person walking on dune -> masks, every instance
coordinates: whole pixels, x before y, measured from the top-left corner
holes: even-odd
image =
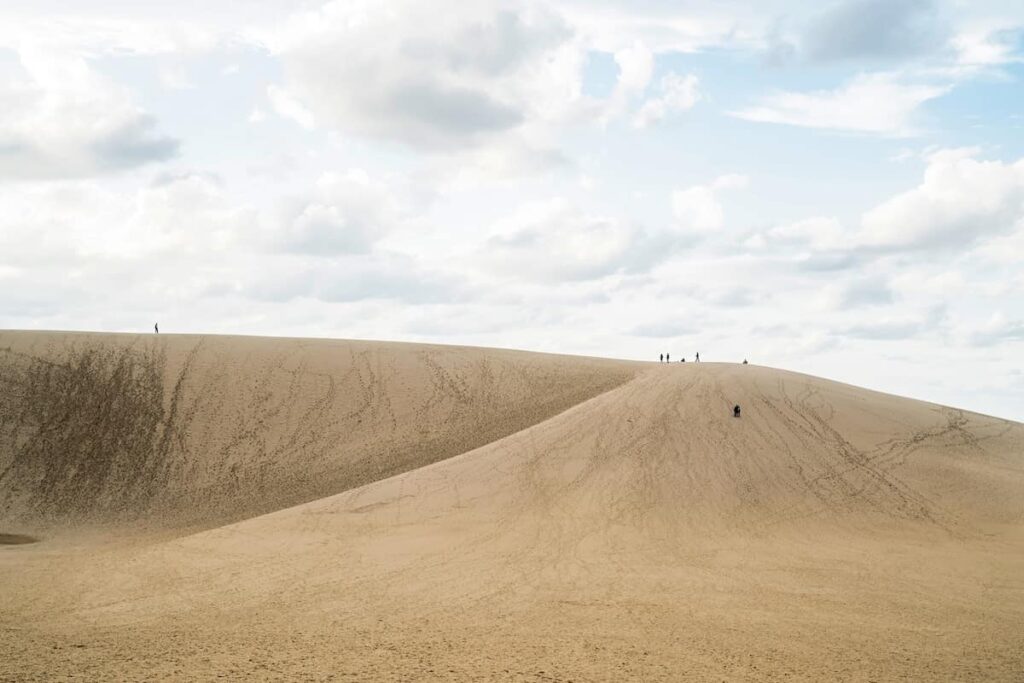
[[[666,354],[665,356],[666,362],[670,362],[670,354]]]
[[[700,362],[700,357],[699,352],[696,353],[695,362]]]
[[[664,362],[664,356],[663,354],[659,354],[659,363]]]
[[[156,334],[159,334],[158,322],[154,324],[154,329]]]

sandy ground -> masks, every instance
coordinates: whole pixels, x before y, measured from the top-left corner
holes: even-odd
[[[0,545],[0,680],[262,679],[267,680],[1024,680],[1024,425],[777,370],[729,364],[636,364],[489,350],[332,341],[163,338],[161,398],[80,415],[71,411],[86,384],[106,387],[93,400],[103,406],[111,386],[127,386],[145,399],[151,379],[114,381],[119,362],[94,360],[86,373],[74,360],[83,348],[134,348],[158,342],[142,338],[0,333],[0,349],[20,359],[0,377],[21,383],[1,414],[0,533],[40,540]],[[262,393],[301,407],[261,421],[238,420]],[[68,448],[57,427],[91,420],[104,435],[88,437],[100,446]],[[172,429],[178,445],[160,450],[175,400],[194,407],[189,421]],[[355,387],[358,374],[368,390],[339,392],[312,420],[307,409],[325,385]],[[25,358],[72,366],[82,381],[49,380]],[[151,493],[133,495],[132,462],[164,477]],[[112,450],[99,474],[77,476],[85,458]],[[365,408],[365,424],[350,417],[354,406],[386,404],[395,410]],[[225,452],[210,445],[235,442],[240,429],[250,440]],[[733,403],[743,406],[742,419],[730,417]],[[17,464],[30,455],[50,464]],[[232,470],[239,486],[221,484]],[[270,490],[260,505],[249,499]]]

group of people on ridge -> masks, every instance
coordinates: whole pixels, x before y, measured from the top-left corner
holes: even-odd
[[[670,354],[666,353],[664,354],[659,354],[659,362],[670,362]],[[700,362],[700,356],[698,351],[695,357],[695,362]],[[685,356],[679,361],[685,363],[686,361]]]

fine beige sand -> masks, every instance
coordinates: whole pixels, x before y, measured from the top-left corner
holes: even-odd
[[[774,369],[743,365],[635,363],[485,349],[328,340],[0,332],[0,680],[610,680],[1024,680],[1024,425]]]

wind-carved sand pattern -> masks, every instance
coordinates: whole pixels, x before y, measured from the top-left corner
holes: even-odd
[[[469,348],[316,340],[1,332],[0,381],[17,389],[0,399],[0,530],[42,539],[0,551],[0,636],[8,647],[0,679],[214,679],[218,676],[302,680],[1019,680],[1024,660],[1024,425],[768,368],[723,364],[642,364]]]

